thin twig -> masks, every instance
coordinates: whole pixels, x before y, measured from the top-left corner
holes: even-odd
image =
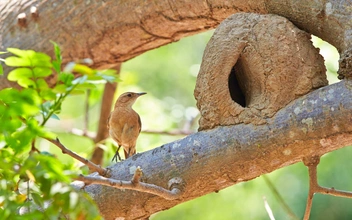
[[[142,130],[141,133],[148,134],[156,134],[174,136],[186,136],[194,133],[194,131],[181,130],[167,131],[153,130],[147,129],[149,130]],[[89,132],[84,133],[84,131],[76,128],[72,128],[74,129],[71,129],[70,133],[79,136],[83,136],[87,137],[91,139],[95,139],[97,134],[94,132]]]
[[[40,152],[35,146],[35,140],[36,142],[35,138],[34,138],[31,143],[31,149],[30,154],[35,152],[40,153]]]
[[[352,198],[352,192],[347,191],[337,190],[333,188],[329,188],[318,186],[317,191],[317,193],[329,195],[340,197],[348,198]]]
[[[84,158],[80,156],[74,152],[68,149],[60,142],[58,138],[57,139],[53,139],[45,138],[47,140],[52,143],[58,147],[62,150],[62,153],[70,155],[70,156],[88,166],[89,168],[90,169],[99,173],[100,175],[105,176],[109,176],[109,170],[101,167]]]
[[[89,176],[79,175],[77,180],[84,182],[86,184],[95,184],[104,185],[120,189],[128,189],[148,193],[156,195],[164,198],[168,200],[173,200],[179,198],[182,192],[180,188],[183,182],[178,182],[178,184],[169,184],[171,189],[168,190],[156,185],[140,182],[139,179],[143,171],[138,167],[136,170],[132,180],[130,181],[118,180],[110,178],[107,178],[99,176]],[[173,181],[172,178],[169,183]]]
[[[272,210],[268,202],[267,201],[266,197],[264,196],[263,198],[264,202],[264,206],[270,219],[271,220],[275,220],[275,218],[273,214]]]
[[[279,193],[277,189],[271,181],[266,175],[262,175],[263,178],[269,188],[272,192],[275,197],[278,201],[289,216],[292,219],[298,220],[299,219],[290,208],[282,197],[280,193]]]
[[[304,216],[304,220],[308,220],[310,216],[312,205],[313,197],[315,193],[317,193],[335,196],[348,198],[352,198],[352,192],[343,191],[341,190],[337,190],[333,188],[329,188],[323,187],[318,184],[317,175],[317,167],[320,161],[320,157],[318,156],[312,156],[303,159],[303,163],[308,167],[309,177],[309,189],[307,201],[305,214]]]
[[[303,219],[305,220],[309,220],[310,215],[311,211],[314,194],[317,191],[315,190],[318,185],[317,178],[317,165],[318,165],[320,161],[320,157],[318,156],[311,156],[313,157],[308,157],[303,159],[303,163],[308,167],[309,177],[309,189],[304,217]]]

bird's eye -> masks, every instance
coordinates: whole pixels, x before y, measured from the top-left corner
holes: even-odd
[[[131,97],[133,95],[130,93],[126,96]]]

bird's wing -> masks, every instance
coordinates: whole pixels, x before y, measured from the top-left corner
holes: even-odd
[[[141,120],[139,115],[137,113],[138,118],[139,130],[139,134],[141,131],[141,126],[142,128],[141,124]]]
[[[111,112],[108,117],[107,122],[107,127],[109,130],[110,126],[110,123],[109,123],[112,112]]]

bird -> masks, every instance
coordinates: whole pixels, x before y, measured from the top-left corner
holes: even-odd
[[[114,110],[109,114],[107,126],[111,137],[118,145],[117,151],[111,161],[117,161],[117,156],[121,162],[121,158],[118,152],[122,145],[124,151],[125,159],[135,154],[136,154],[136,142],[141,130],[141,122],[139,114],[132,109],[132,105],[134,104],[138,97],[146,94],[145,92],[139,93],[129,92],[125,92],[119,96],[114,106]]]

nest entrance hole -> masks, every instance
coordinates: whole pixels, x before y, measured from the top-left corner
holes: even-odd
[[[228,80],[228,86],[231,98],[232,98],[232,100],[243,107],[247,107],[247,103],[248,104],[246,101],[245,92],[243,89],[243,82],[241,82],[239,75],[240,74],[242,74],[241,71],[242,70],[240,62],[239,61],[232,67]]]

